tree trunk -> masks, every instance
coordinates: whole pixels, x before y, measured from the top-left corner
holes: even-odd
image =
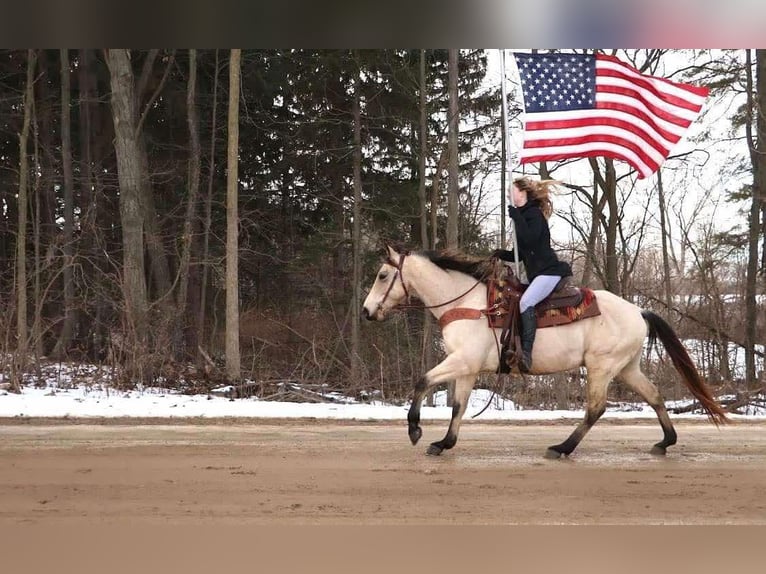
[[[449,49],[448,76],[448,94],[449,98],[448,137],[449,160],[448,167],[449,178],[448,197],[447,230],[447,248],[458,248],[458,195],[459,191],[458,146],[459,113],[458,100],[458,49]]]
[[[27,145],[30,127],[32,102],[34,96],[33,89],[36,55],[34,50],[27,50],[27,64],[26,87],[24,99],[24,113],[22,129],[19,139],[19,181],[18,204],[18,227],[16,245],[17,251],[16,255],[17,323],[16,335],[17,339],[15,368],[11,381],[11,391],[20,392],[21,373],[25,370],[27,362],[28,330],[27,317],[27,306],[26,245],[28,193],[28,168]]]
[[[361,128],[361,80],[358,70],[355,77],[353,108],[353,131],[354,135],[353,162],[353,187],[354,193],[352,239],[353,254],[352,275],[351,330],[351,357],[352,385],[358,385],[361,379],[360,332],[360,310],[362,302],[361,291],[362,287],[361,250],[362,187],[361,170],[362,155]]]
[[[71,139],[70,84],[70,66],[68,49],[60,49],[61,67],[61,119],[62,163],[62,169],[64,181],[64,206],[63,251],[64,255],[63,270],[64,292],[64,320],[61,332],[52,356],[60,359],[66,356],[73,336],[75,321],[73,271],[73,233],[74,213],[72,157]]]
[[[662,168],[657,170],[657,180],[659,200],[662,248],[663,270],[663,282],[665,299],[666,305],[668,309],[672,308],[671,280],[671,276],[669,256],[668,235],[666,217],[666,209],[664,191],[662,180]]]
[[[227,208],[226,279],[226,335],[225,346],[227,375],[231,381],[240,381],[241,375],[239,336],[238,254],[238,161],[240,69],[241,49],[232,49],[230,55],[229,83],[227,181]]]
[[[215,173],[216,131],[219,66],[219,56],[217,48],[215,54],[215,66],[211,124],[211,130],[210,153],[208,165],[208,175],[207,188],[204,207],[205,212],[203,228],[202,269],[201,290],[197,323],[197,331],[200,341],[204,346],[204,338],[206,317],[207,293],[209,270],[210,233],[212,216],[212,205],[213,185]]]
[[[80,212],[81,252],[87,255],[83,262],[84,272],[94,284],[98,285],[103,262],[103,251],[98,248],[103,238],[97,216],[97,195],[94,191],[93,156],[92,148],[93,102],[97,100],[97,81],[94,69],[94,51],[87,49],[79,50],[78,86],[79,90]],[[106,335],[103,323],[106,305],[102,290],[97,289],[92,300],[82,301],[86,310],[80,317],[80,332],[89,338],[85,346],[90,349],[92,359],[104,352]]]
[[[418,161],[418,174],[419,178],[418,193],[420,208],[420,244],[422,249],[428,249],[428,222],[426,198],[426,161],[428,150],[427,102],[426,83],[426,62],[425,49],[420,49],[419,86],[419,100],[420,124],[419,128],[420,136],[420,151]]]
[[[187,91],[187,120],[190,138],[190,154],[188,172],[188,195],[186,213],[182,238],[182,252],[179,267],[179,284],[177,302],[177,315],[179,322],[176,327],[180,335],[186,328],[188,285],[189,287],[189,270],[193,241],[192,241],[197,211],[197,200],[199,192],[200,160],[200,145],[197,121],[196,98],[196,90],[197,54],[195,49],[189,49],[189,75]]]
[[[106,54],[110,75],[112,113],[115,133],[115,145],[118,173],[120,214],[122,226],[123,254],[123,293],[125,304],[125,323],[128,330],[126,334],[133,345],[134,358],[127,366],[127,375],[144,380],[143,357],[145,351],[148,327],[147,320],[147,295],[144,268],[143,216],[141,206],[141,189],[144,176],[138,143],[136,139],[136,112],[134,92],[134,80],[128,49],[108,49]]]
[[[159,333],[155,338],[162,341],[167,340],[167,332],[173,322],[175,310],[171,297],[172,282],[170,266],[158,221],[153,188],[150,176],[150,168],[145,136],[142,127],[149,110],[163,89],[174,61],[174,50],[169,56],[163,76],[144,108],[140,118],[135,125],[135,137],[139,151],[142,178],[140,187],[142,212],[145,238],[154,287],[155,300],[158,300],[164,314]],[[150,74],[156,51],[152,50],[144,63],[139,84],[140,91],[134,90],[136,112],[140,111],[147,80]]]
[[[756,49],[756,64],[755,93],[753,89],[753,80],[751,74],[751,51],[746,50],[748,98],[746,132],[754,177],[752,189],[752,199],[749,217],[748,250],[748,259],[746,277],[745,310],[745,368],[746,384],[748,389],[755,389],[758,385],[755,363],[755,345],[757,341],[757,303],[756,299],[758,264],[758,245],[760,234],[760,226],[761,198],[765,196],[766,189],[766,155],[763,150],[766,149],[766,93],[766,50]],[[752,131],[753,119],[755,120],[756,130],[755,137]]]
[[[591,278],[593,274],[595,263],[595,252],[598,234],[600,215],[598,208],[599,203],[598,196],[599,187],[597,173],[594,171],[593,195],[590,202],[591,206],[591,226],[587,239],[585,257],[581,282],[585,287],[591,285]],[[598,169],[596,163],[591,164],[593,170]]]
[[[420,149],[418,161],[420,217],[420,247],[425,250],[430,248],[428,233],[428,213],[426,191],[426,161],[428,153],[428,130],[426,68],[426,51],[421,48],[420,57],[419,98],[420,124],[419,128],[420,136]],[[433,317],[429,309],[423,309],[423,328],[421,344],[421,372],[427,372],[435,363],[433,350],[434,324]],[[427,406],[433,406],[433,390],[426,395],[426,402]],[[436,205],[435,201],[432,205],[434,216],[436,213]],[[433,222],[434,230],[436,226]]]
[[[459,172],[458,141],[459,119],[458,92],[458,71],[459,49],[450,49],[448,65],[448,92],[449,96],[448,139],[449,160],[448,167],[449,178],[448,197],[447,232],[447,248],[457,248],[459,244],[458,230],[459,204]],[[452,407],[456,382],[452,381],[447,386],[447,405]]]
[[[619,263],[617,253],[617,239],[619,227],[619,208],[617,200],[617,194],[616,175],[613,160],[607,158],[605,161],[606,165],[605,186],[604,191],[609,209],[609,217],[606,228],[606,250],[605,254],[606,264],[606,289],[620,296],[621,288],[619,282]]]

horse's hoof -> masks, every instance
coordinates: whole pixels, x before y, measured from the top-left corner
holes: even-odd
[[[420,427],[416,427],[409,430],[409,437],[411,441],[412,445],[416,445],[420,439],[422,435],[422,430]]]
[[[560,459],[563,455],[562,453],[552,448],[548,448],[545,453],[545,458],[548,459],[552,460],[556,460]]]
[[[664,446],[658,445],[654,445],[649,453],[655,456],[665,456],[666,454],[666,449]]]
[[[429,447],[426,452],[426,454],[432,456],[436,456],[440,455],[443,451],[444,449],[436,443],[432,443]]]

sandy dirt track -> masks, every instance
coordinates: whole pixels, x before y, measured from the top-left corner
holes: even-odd
[[[506,524],[766,524],[766,424],[736,424],[717,430],[713,425],[677,422],[679,442],[664,459],[647,454],[652,444],[662,437],[658,424],[598,423],[571,458],[554,462],[543,458],[545,448],[566,438],[575,423],[510,425],[466,422],[456,448],[437,458],[424,455],[429,442],[441,439],[447,422],[425,423],[422,443],[410,446],[404,423],[329,423],[325,421],[264,421],[244,423],[230,422],[207,424],[0,424],[0,525],[21,524],[71,526],[99,523],[260,525],[347,524]]]

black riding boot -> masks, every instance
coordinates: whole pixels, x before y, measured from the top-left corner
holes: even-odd
[[[536,316],[534,307],[530,307],[520,314],[521,322],[521,339],[522,355],[519,364],[519,370],[523,373],[527,373],[531,369],[532,363],[532,351],[537,327]]]

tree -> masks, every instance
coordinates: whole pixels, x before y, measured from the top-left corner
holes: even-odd
[[[228,142],[227,166],[226,253],[226,368],[229,379],[233,381],[240,381],[241,375],[239,335],[238,229],[238,158],[239,136],[239,102],[241,49],[232,49],[230,53],[229,68]]]
[[[190,144],[190,153],[188,165],[188,196],[182,236],[182,249],[178,272],[179,282],[177,301],[177,318],[176,331],[178,336],[182,335],[187,324],[183,321],[187,314],[187,304],[189,284],[189,271],[193,242],[193,232],[196,227],[197,203],[199,192],[199,185],[201,156],[196,104],[197,64],[197,51],[192,48],[189,52],[189,73],[186,104]]]
[[[448,145],[449,153],[448,168],[449,172],[448,193],[447,240],[447,248],[457,248],[459,240],[458,235],[459,174],[458,139],[459,117],[458,92],[458,67],[459,49],[449,49],[449,113],[448,117],[449,129]]]
[[[16,275],[17,327],[16,331],[17,343],[14,375],[11,380],[12,390],[20,393],[20,380],[21,374],[27,363],[28,338],[27,309],[26,241],[28,193],[28,165],[27,146],[31,119],[33,96],[34,74],[36,55],[34,50],[28,49],[27,57],[26,87],[23,106],[24,112],[22,131],[19,135],[19,162],[18,227],[16,247]]]
[[[134,351],[131,363],[128,367],[128,376],[138,377],[140,381],[149,374],[144,371],[144,355],[146,350],[148,327],[147,314],[148,310],[146,286],[144,272],[144,241],[143,232],[144,220],[141,205],[141,189],[144,175],[139,146],[136,139],[137,127],[136,102],[134,87],[134,79],[130,61],[130,51],[123,49],[109,49],[105,52],[110,73],[111,97],[111,106],[114,125],[119,187],[119,199],[122,230],[123,252],[122,278],[126,333]]]
[[[748,226],[748,257],[745,300],[746,311],[745,338],[746,384],[749,390],[757,386],[754,349],[756,342],[757,311],[756,294],[759,259],[758,248],[760,233],[761,198],[766,196],[766,121],[766,58],[766,50],[758,49],[756,53],[756,66],[755,90],[752,85],[751,50],[746,50],[748,98],[747,107],[748,118],[745,125],[747,140],[753,173],[752,195]],[[753,135],[753,125],[757,130]]]
[[[212,222],[212,206],[213,189],[215,178],[216,134],[218,98],[219,68],[219,51],[215,49],[215,66],[213,74],[213,86],[210,137],[210,147],[208,165],[208,173],[207,188],[204,203],[202,262],[202,268],[201,289],[196,329],[199,340],[204,340],[209,274],[210,239]]]
[[[360,331],[360,310],[362,303],[361,291],[362,273],[361,253],[362,249],[361,235],[362,231],[361,223],[362,217],[362,179],[361,175],[362,153],[361,126],[361,81],[358,71],[354,78],[353,117],[353,193],[352,274],[351,329],[351,377],[354,384],[358,384],[361,378]]]
[[[64,178],[64,213],[63,242],[64,320],[59,339],[52,355],[61,358],[66,354],[71,342],[75,325],[73,263],[74,190],[72,163],[70,92],[70,65],[68,49],[60,49],[61,71],[61,140],[62,170]]]

